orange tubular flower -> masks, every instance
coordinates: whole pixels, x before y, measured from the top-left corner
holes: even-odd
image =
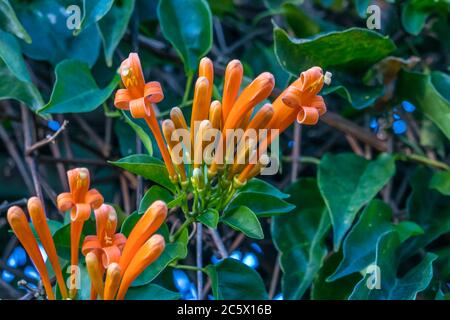
[[[203,120],[200,124],[195,138],[194,149],[193,160],[194,158],[194,168],[198,168],[203,162],[203,151],[206,144],[207,144],[205,136],[206,132],[212,128],[211,123],[209,120]]]
[[[160,256],[163,251],[165,247],[165,243],[164,239],[161,235],[155,234],[143,244],[136,253],[131,260],[128,267],[124,273],[117,295],[117,300],[123,300],[130,285],[142,272],[146,268]]]
[[[264,154],[262,154],[257,164],[251,164],[247,165],[237,178],[237,180],[238,184],[242,185],[246,183],[246,181],[247,181],[259,174],[264,167],[267,166],[270,160],[268,156]]]
[[[181,158],[183,156],[179,154],[178,155],[174,155],[173,156],[172,151],[176,144],[176,142],[172,140],[172,135],[175,130],[175,125],[173,121],[169,119],[163,121],[162,125],[162,129],[164,137],[169,148],[169,152],[170,152],[172,157],[176,156]],[[184,165],[183,163],[179,163],[177,166],[178,171],[182,182],[186,181],[186,175]]]
[[[138,221],[128,237],[119,262],[121,273],[124,274],[132,258],[136,253],[145,241],[147,241],[152,234],[156,232],[164,221],[167,215],[167,205],[162,201],[155,201],[146,211]]]
[[[78,168],[67,171],[67,173],[69,182],[70,192],[62,193],[57,197],[57,205],[61,213],[71,209],[71,265],[76,267],[78,264],[78,254],[80,238],[84,223],[90,216],[91,210],[99,208],[103,203],[103,196],[95,189],[89,190],[90,184],[90,178],[89,171],[85,168]]]
[[[272,105],[270,104],[265,104],[255,115],[247,126],[246,129],[247,130],[251,129],[255,130],[264,129],[271,120],[274,114],[274,110]]]
[[[216,129],[221,130],[222,118],[222,107],[220,102],[216,100],[211,103],[209,114],[209,119],[213,128]]]
[[[222,111],[223,115],[222,122],[224,124],[237,98],[242,80],[243,76],[243,66],[239,60],[233,60],[228,63],[225,73],[224,85],[222,101]]]
[[[174,124],[177,129],[183,129],[187,130],[188,129],[186,121],[181,109],[179,107],[176,107],[172,108],[170,113],[170,117]]]
[[[119,265],[116,263],[111,263],[108,267],[106,274],[106,278],[104,288],[104,295],[103,299],[106,300],[114,300],[116,294],[120,284],[121,277],[121,273]]]
[[[24,212],[18,206],[13,206],[8,210],[7,215],[7,219],[10,226],[36,267],[41,277],[47,296],[50,301],[55,299],[48,273],[37,242],[30,227]]]
[[[96,299],[97,294],[100,295],[100,298],[103,299],[104,288],[103,277],[103,270],[101,266],[101,262],[97,256],[94,252],[90,252],[85,256],[86,265],[91,283],[91,299]]]
[[[194,140],[196,136],[196,129],[195,124],[197,123],[199,126],[199,122],[208,118],[209,113],[210,99],[208,99],[209,83],[208,79],[205,77],[199,77],[196,82],[195,86],[193,103],[192,107],[191,122],[190,130],[192,150],[194,145]]]
[[[199,77],[205,77],[208,81],[208,90],[206,98],[208,99],[208,105],[211,101],[214,83],[214,67],[212,62],[209,58],[205,57],[200,60],[199,67]]]
[[[164,97],[161,86],[159,82],[153,82],[145,83],[143,74],[139,58],[136,53],[130,53],[129,57],[123,61],[119,69],[123,83],[126,88],[117,90],[115,97],[114,103],[117,108],[125,110],[130,110],[131,114],[134,118],[144,118],[153,133],[167,168],[169,175],[172,179],[176,179],[176,174],[168,151],[163,139],[156,116],[155,112],[152,105],[161,101]]]
[[[56,277],[58,285],[60,289],[63,299],[67,299],[68,295],[64,279],[62,275],[61,268],[59,262],[55,245],[49,228],[44,210],[40,199],[36,197],[33,197],[28,200],[28,210],[33,224],[41,242],[48,256]]]
[[[90,253],[95,253],[105,270],[110,264],[115,262],[118,263],[120,259],[121,252],[126,243],[126,239],[124,235],[120,233],[116,233],[117,221],[117,215],[115,209],[111,206],[104,203],[101,207],[94,211],[96,219],[96,236],[90,235],[85,237],[82,247],[82,254],[86,256]]]

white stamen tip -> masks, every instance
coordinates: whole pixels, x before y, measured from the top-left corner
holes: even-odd
[[[331,83],[332,73],[327,71],[324,76],[324,82],[326,85],[330,85]]]
[[[126,67],[124,67],[123,69],[122,67],[121,74],[123,76],[128,76],[129,72],[130,72],[130,68]]]

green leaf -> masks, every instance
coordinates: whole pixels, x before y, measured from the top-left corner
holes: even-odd
[[[402,12],[401,19],[403,26],[407,32],[414,35],[418,35],[424,27],[426,20],[431,13],[431,12],[418,8],[414,5],[414,1],[410,1],[403,7]]]
[[[434,173],[432,178],[430,182],[430,188],[437,190],[444,195],[449,196],[450,196],[450,171],[441,171]]]
[[[214,265],[209,265],[206,267],[206,271],[211,280],[213,293],[215,300],[264,300],[268,299],[267,293],[262,278],[256,271],[244,264],[234,259],[227,258]]]
[[[394,226],[396,231],[398,232],[400,239],[402,243],[411,237],[413,237],[424,234],[424,231],[420,226],[413,222],[409,221],[403,221]]]
[[[153,154],[153,148],[151,139],[149,136],[142,127],[141,127],[131,119],[130,119],[125,111],[121,110],[120,111],[123,116],[125,121],[135,132],[139,137],[147,151],[150,156],[154,155]]]
[[[80,24],[80,28],[75,30],[74,34],[77,35],[83,30],[99,21],[106,15],[111,8],[115,0],[99,0],[95,1],[87,0],[83,0],[83,16]]]
[[[187,254],[187,247],[188,233],[185,229],[183,233],[176,242],[172,243],[167,243],[165,249],[159,258],[143,271],[133,283],[131,287],[137,287],[145,285],[149,283],[155,279],[169,264],[179,259],[184,259]]]
[[[160,0],[157,11],[161,29],[164,36],[174,47],[183,61],[186,74],[193,74],[197,68],[199,60],[208,53],[212,45],[212,16],[207,2],[203,0]]]
[[[450,138],[450,102],[445,98],[444,94],[438,91],[434,84],[434,78],[439,77],[440,73],[434,76],[402,70],[397,81],[397,95],[400,100],[406,100],[412,103],[440,128],[449,140]]]
[[[168,204],[173,200],[173,196],[168,190],[157,185],[154,185],[146,192],[144,196],[141,200],[138,211],[139,214],[143,214],[150,206],[151,204],[157,200],[159,200],[163,201],[167,204]]]
[[[84,30],[79,35],[74,36],[72,31],[67,26],[67,16],[65,4],[61,1],[51,0],[37,0],[27,3],[21,3],[16,6],[17,14],[33,40],[31,44],[21,44],[24,54],[35,60],[41,60],[48,61],[55,65],[66,59],[73,59],[85,62],[91,67],[96,63],[100,51],[101,41],[96,25],[92,25]]]
[[[20,80],[24,82],[32,82],[24,60],[21,53],[21,49],[19,44],[15,37],[10,34],[0,30],[0,57],[8,67],[12,74]]]
[[[345,83],[345,85],[334,85],[326,87],[322,90],[322,94],[325,95],[335,93],[350,103],[350,105],[356,109],[363,109],[368,107],[374,104],[377,99],[385,92],[383,86],[368,86],[361,84],[354,85]]]
[[[98,87],[91,73],[89,66],[82,62],[74,60],[66,60],[57,65],[55,72],[56,74],[56,81],[51,96],[50,101],[37,112],[43,113],[74,113],[89,112],[94,110],[108,99],[119,82],[119,77],[115,76],[109,85],[102,90]]]
[[[402,249],[402,256],[410,256],[420,249],[425,247],[440,236],[450,231],[450,197],[443,195],[439,192],[429,187],[432,180],[432,175],[429,169],[422,167],[418,167],[412,176],[410,182],[412,190],[407,202],[407,208],[410,221],[414,222],[420,226],[424,231],[423,235],[418,236],[408,240],[406,242]]]
[[[366,14],[370,1],[368,0],[354,0],[355,6],[359,16],[362,17],[366,17],[367,13]]]
[[[257,239],[264,239],[264,234],[257,216],[252,210],[245,206],[241,206],[226,212],[220,220],[234,229],[242,232],[249,237]]]
[[[233,210],[242,206],[246,206],[252,211],[259,217],[264,217],[282,214],[287,213],[294,209],[295,206],[277,197],[272,196],[268,194],[251,192],[243,192],[237,194],[230,202],[225,209],[225,214],[227,214]]]
[[[376,160],[370,161],[354,154],[344,153],[336,155],[327,154],[322,159],[319,166],[318,178],[319,188],[322,195],[329,210],[333,227],[334,250],[337,251],[344,236],[351,226],[358,211],[376,195],[395,173],[395,160],[393,156],[386,154],[380,155]]]
[[[0,28],[9,32],[28,43],[32,43],[31,38],[18,19],[15,12],[10,3],[9,0],[0,0]]]
[[[135,0],[123,0],[120,5],[116,3],[103,18],[98,23],[98,25],[103,44],[105,59],[108,66],[112,66],[112,61],[114,52],[120,41],[125,33],[135,5]]]
[[[125,300],[179,300],[182,296],[177,292],[171,291],[165,288],[155,284],[147,284],[147,285],[136,287],[130,287],[126,294]]]
[[[329,277],[336,269],[342,258],[342,250],[338,251],[326,259],[314,280],[311,291],[311,300],[346,300],[352,292],[355,286],[362,278],[361,274],[357,273],[350,274],[332,282],[328,281]]]
[[[280,63],[287,71],[296,76],[302,71],[314,66],[319,66],[325,69],[332,67],[338,67],[348,69],[364,69],[384,58],[395,49],[395,45],[390,39],[370,30],[359,28],[352,28],[342,31],[336,31],[320,35],[316,37],[308,39],[291,39],[285,31],[276,26],[274,27],[275,52]]]
[[[350,231],[345,239],[343,243],[343,258],[336,270],[328,279],[328,281],[334,281],[345,276],[362,270],[374,261],[376,252],[374,245],[382,234],[394,228],[391,223],[392,217],[392,211],[390,207],[380,200],[374,198],[366,207],[362,213],[358,221]]]
[[[432,262],[436,260],[437,256],[428,252],[420,263],[410,270],[401,278],[397,278],[397,271],[399,263],[398,250],[401,243],[399,234],[395,231],[388,231],[379,238],[376,247],[376,258],[374,261],[374,265],[379,268],[379,274],[376,272],[367,272],[364,277],[356,286],[349,299],[356,300],[411,300],[416,298],[417,294],[427,288],[432,278],[433,274]],[[372,284],[375,279],[380,279],[380,288],[369,289],[368,284]]]
[[[247,192],[267,194],[281,199],[285,199],[289,197],[289,195],[283,192],[274,186],[263,180],[257,178],[253,178],[244,185],[239,191],[241,193]]]
[[[216,209],[210,208],[208,210],[197,217],[197,220],[209,227],[214,229],[218,227],[217,226],[219,219],[219,213]]]
[[[302,178],[286,189],[297,208],[290,215],[277,216],[273,218],[271,231],[273,240],[277,250],[281,253],[280,260],[281,268],[283,272],[282,279],[282,287],[284,299],[301,299],[304,294],[311,284],[314,278],[319,270],[328,251],[324,242],[326,235],[330,228],[330,220],[325,205],[318,189],[316,180],[311,178]]]
[[[171,191],[174,192],[175,188],[170,179],[168,173],[167,169],[162,161],[156,158],[146,155],[142,155],[136,154],[121,159],[116,161],[110,161],[110,163],[121,168],[152,181],[157,183]]]

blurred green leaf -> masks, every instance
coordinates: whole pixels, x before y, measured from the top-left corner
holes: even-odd
[[[242,232],[249,237],[256,239],[264,239],[264,234],[259,221],[256,215],[252,210],[245,206],[241,206],[232,210],[228,210],[221,218],[221,221],[229,226],[234,229]]]
[[[230,202],[225,209],[225,214],[227,214],[233,210],[241,206],[246,206],[251,210],[259,217],[271,216],[276,215],[287,213],[293,210],[295,206],[277,197],[268,194],[249,192],[244,192],[242,193],[238,193]]]
[[[362,17],[366,17],[367,13],[366,14],[370,1],[371,0],[353,0],[354,3],[359,16]]]
[[[109,85],[102,90],[98,87],[91,73],[89,66],[82,62],[74,60],[65,60],[57,65],[55,72],[56,74],[56,79],[50,100],[45,106],[37,111],[41,113],[74,113],[89,112],[94,110],[109,98],[119,82],[119,77],[115,76]]]
[[[146,155],[142,155],[136,154],[121,159],[116,161],[110,161],[110,163],[121,168],[159,184],[164,187],[173,192],[175,189],[169,177],[167,169],[162,161],[156,158]]]
[[[120,5],[116,3],[103,18],[98,23],[98,25],[103,44],[105,59],[108,66],[112,66],[112,61],[115,50],[126,31],[135,5],[135,0],[123,0]]]
[[[32,42],[31,38],[17,17],[15,12],[10,3],[9,0],[0,0],[0,28],[9,32],[28,43]]]
[[[328,251],[324,242],[326,235],[330,229],[330,220],[324,203],[317,186],[317,180],[310,178],[304,178],[299,180],[289,187],[287,191],[291,196],[291,200],[296,205],[296,209],[291,214],[273,217],[272,227],[271,231],[273,240],[278,250],[281,254],[280,259],[281,269],[283,270],[282,283],[283,295],[284,299],[301,299],[305,292],[310,287],[313,280],[316,276],[323,263]]]
[[[125,300],[177,300],[181,298],[181,295],[177,292],[171,291],[161,286],[154,284],[149,284],[137,287],[132,287],[126,292]]]
[[[21,49],[19,44],[15,37],[8,33],[0,30],[0,57],[7,66],[13,75],[23,82],[27,82],[31,83],[31,79],[27,68],[24,60],[22,56]]]
[[[382,234],[394,228],[391,223],[392,217],[392,211],[390,207],[380,200],[374,198],[366,207],[362,213],[358,221],[350,231],[343,242],[343,258],[339,265],[331,276],[326,280],[334,281],[345,276],[362,270],[374,261],[376,252],[374,245]]]
[[[219,219],[219,213],[216,209],[210,208],[208,210],[197,217],[197,220],[207,226],[214,229],[218,227],[217,226]]]
[[[75,30],[74,34],[77,35],[83,30],[99,21],[106,15],[111,8],[115,0],[99,0],[95,1],[89,0],[83,0],[83,16],[81,21],[80,28]]]
[[[153,151],[152,140],[142,127],[133,121],[127,114],[124,110],[121,110],[122,115],[125,121],[135,132],[139,137],[147,151],[150,156],[154,155],[153,154]],[[135,139],[132,140],[134,140],[134,144],[136,143]]]
[[[173,46],[177,51],[183,61],[186,74],[193,74],[197,67],[200,59],[207,54],[212,45],[212,16],[208,4],[205,0],[160,0],[158,8],[158,16],[160,23],[161,29],[165,37]]]
[[[250,180],[238,191],[241,193],[249,192],[253,193],[257,193],[268,194],[272,196],[277,197],[281,199],[285,199],[289,197],[289,195],[283,192],[274,186],[267,182],[263,180],[256,178],[254,178]]]
[[[210,278],[212,283],[212,291],[216,300],[264,300],[268,299],[267,293],[262,278],[256,271],[244,264],[234,259],[227,258],[214,265],[209,265],[206,267],[206,271]]]
[[[22,49],[24,54],[35,60],[44,60],[56,65],[63,60],[68,59],[74,59],[82,61],[86,63],[91,67],[96,63],[99,54],[101,41],[96,25],[92,25],[84,30],[79,35],[74,36],[72,31],[67,26],[68,13],[66,11],[64,4],[56,0],[38,0],[18,5],[17,13],[24,26],[28,31],[33,41],[31,44],[22,44]]]
[[[53,233],[53,238],[58,254],[58,256],[69,261],[70,261],[70,252],[71,248],[70,233],[70,223],[63,225]],[[86,235],[95,235],[96,233],[95,221],[91,217],[84,224],[80,239],[80,248]],[[80,252],[81,255],[81,249]]]
[[[334,81],[332,86],[325,87],[322,91],[322,94],[325,95],[335,93],[350,103],[350,105],[356,109],[363,109],[368,107],[374,104],[377,99],[384,93],[384,87],[380,85],[381,86],[367,86],[362,84],[354,85],[350,84],[340,85],[335,85]]]
[[[296,36],[301,38],[305,37],[309,37],[318,34],[320,31],[320,27],[318,23],[311,17],[307,14],[299,7],[289,2],[285,2],[282,7],[282,11],[290,28],[292,29]]]
[[[279,62],[287,71],[296,76],[302,71],[314,66],[319,66],[324,69],[332,67],[338,67],[343,69],[362,70],[366,68],[385,57],[396,48],[394,43],[388,38],[376,32],[360,28],[352,28],[342,31],[337,31],[319,35],[315,37],[307,39],[291,39],[286,32],[275,25],[274,30],[275,52]]]
[[[377,243],[376,254],[376,258],[373,265],[378,268],[379,272],[367,272],[365,276],[356,286],[349,299],[354,300],[411,300],[416,298],[417,294],[427,288],[432,278],[433,274],[432,262],[436,260],[437,256],[428,252],[421,262],[413,268],[408,271],[403,277],[397,279],[397,271],[399,263],[398,250],[401,243],[399,235],[396,231],[388,231],[381,236]],[[368,284],[373,284],[377,279],[379,276],[380,285],[380,289],[370,289]]]
[[[408,32],[414,35],[418,35],[424,26],[427,18],[431,13],[422,9],[415,7],[413,1],[409,1],[409,2],[405,4],[402,10],[401,20],[404,28]]]
[[[139,214],[143,214],[150,206],[152,203],[158,200],[164,201],[166,204],[170,203],[173,199],[172,195],[168,190],[157,185],[154,185],[147,191],[141,200],[138,211]]]
[[[430,182],[430,188],[438,190],[438,191],[444,195],[449,196],[450,196],[450,171],[440,171],[435,173],[434,173],[432,178]]]
[[[370,161],[349,152],[335,155],[327,154],[322,158],[319,166],[318,181],[320,191],[330,212],[333,229],[334,249],[337,251],[344,236],[351,226],[358,211],[376,195],[395,173],[395,160],[393,156],[386,154],[382,154],[375,160]]]
[[[412,103],[417,107],[431,120],[441,129],[448,139],[450,139],[450,103],[441,92],[439,92],[432,82],[433,78],[429,75],[402,70],[397,81],[397,91],[398,99],[410,101]],[[443,75],[438,73],[435,77],[439,83],[439,89],[443,86]],[[448,88],[442,92],[447,92]]]

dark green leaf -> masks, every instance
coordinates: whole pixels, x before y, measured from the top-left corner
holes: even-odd
[[[169,177],[167,169],[162,161],[156,158],[146,155],[132,155],[116,161],[111,161],[110,163],[121,168],[140,176],[157,183],[173,192],[175,189]]]
[[[212,16],[207,2],[203,0],[160,0],[158,7],[158,16],[162,32],[167,40],[170,42],[177,51],[184,63],[186,73],[191,74],[196,70],[200,59],[207,54],[211,47],[212,43]]]
[[[242,232],[249,237],[257,239],[263,239],[264,235],[259,221],[256,215],[252,210],[245,206],[241,206],[232,210],[228,210],[220,220],[234,229]]]
[[[10,3],[9,0],[0,0],[0,28],[9,32],[28,43],[31,43],[31,38],[18,19],[15,12]]]
[[[432,262],[438,257],[435,254],[427,253],[422,261],[412,269],[411,269],[401,278],[397,278],[397,271],[399,262],[398,255],[398,250],[401,243],[399,234],[395,231],[388,231],[380,237],[377,243],[376,256],[374,263],[374,272],[368,271],[365,276],[356,286],[349,299],[356,300],[408,300],[415,299],[417,294],[427,288],[432,278],[433,274]],[[375,284],[377,279],[381,282],[379,289],[373,288],[371,291],[369,284]]]
[[[266,290],[262,279],[256,271],[244,264],[234,259],[227,258],[216,264],[207,266],[206,270],[211,280],[213,293],[216,300],[265,300],[268,298]]]
[[[417,107],[431,120],[441,129],[448,139],[450,139],[450,103],[440,91],[434,86],[430,75],[422,74],[403,70],[400,73],[399,78],[397,81],[397,92],[399,100],[406,100],[411,102]]]
[[[238,193],[231,201],[228,205],[225,210],[225,214],[241,206],[246,206],[251,210],[259,217],[271,216],[286,213],[291,211],[295,206],[277,197],[272,196],[267,194],[250,192],[245,192],[241,193]]]
[[[334,236],[334,245],[335,251],[337,251],[344,236],[351,226],[356,215],[361,208],[373,198],[390,179],[395,174],[395,160],[393,156],[386,154],[380,155],[376,160],[370,161],[353,154],[344,153],[336,155],[327,154],[322,159],[319,166],[318,181],[320,191],[330,212]]]
[[[414,5],[413,1],[409,1],[403,8],[401,18],[402,24],[406,31],[414,35],[418,35],[423,28],[425,24],[426,20],[431,13],[431,12],[418,8]]]
[[[291,39],[285,31],[275,26],[274,30],[275,48],[275,52],[280,63],[287,71],[296,76],[302,71],[314,66],[319,66],[325,69],[332,67],[338,67],[350,69],[364,69],[385,57],[395,49],[395,45],[390,39],[370,30],[358,28],[353,28],[342,31],[331,32],[309,39]]]
[[[112,66],[112,60],[114,52],[120,41],[125,33],[131,16],[135,5],[135,0],[123,0],[121,5],[115,4],[105,16],[98,23],[99,28],[103,44],[105,59],[108,66]]]
[[[126,292],[125,300],[177,300],[181,298],[180,294],[178,292],[174,292],[155,284],[147,284],[147,285],[136,287],[132,287]]]
[[[197,220],[209,227],[214,229],[218,227],[217,226],[219,219],[219,213],[216,209],[210,208],[208,210],[197,217]]]
[[[125,121],[135,132],[139,137],[147,151],[150,156],[154,155],[153,154],[153,148],[151,139],[142,127],[141,127],[131,119],[128,116],[125,112],[125,111],[121,110],[121,112],[123,116]]]
[[[353,273],[361,271],[375,260],[376,249],[374,245],[382,234],[394,228],[391,223],[392,217],[392,211],[389,206],[380,200],[374,199],[366,206],[358,221],[348,234],[343,243],[343,258],[338,267],[328,280],[332,281]]]
[[[285,199],[289,197],[289,195],[283,192],[274,186],[263,180],[257,178],[253,178],[244,185],[239,191],[241,193],[247,192],[258,193],[267,194],[281,199]]]
[[[59,256],[64,259],[70,260],[71,241],[70,240],[70,223],[62,226],[53,233],[53,239]],[[80,248],[86,235],[96,235],[95,226],[95,222],[93,219],[89,219],[84,224],[82,233],[80,239]]]
[[[283,271],[282,282],[283,295],[284,299],[300,299],[309,287],[321,266],[327,253],[327,249],[324,242],[324,239],[330,228],[330,220],[324,203],[318,189],[316,179],[306,178],[299,180],[287,189],[296,208],[293,212],[288,215],[277,216],[273,218],[272,227],[272,238],[278,250],[281,254],[280,263]]]
[[[28,82],[31,83],[31,79],[27,68],[24,60],[21,53],[21,49],[19,44],[15,37],[10,34],[0,30],[0,57],[7,66],[12,74],[20,80],[24,82]]]
[[[142,214],[149,208],[151,204],[157,200],[159,200],[163,201],[167,204],[169,203],[173,200],[173,196],[172,195],[168,190],[157,185],[154,185],[146,192],[140,203],[138,213]]]
[[[412,237],[413,237],[424,234],[424,231],[420,226],[413,222],[409,221],[402,221],[394,226],[396,231],[398,232],[400,239],[401,242],[403,242]]]
[[[77,35],[83,30],[88,27],[94,24],[105,16],[111,8],[115,0],[99,0],[95,1],[87,0],[83,0],[83,17],[81,21],[80,28],[75,30],[74,34]]]
[[[334,85],[327,87],[322,90],[322,94],[325,95],[333,93],[337,94],[341,97],[349,102],[354,108],[359,109],[363,109],[368,107],[374,104],[374,103],[384,92],[383,86],[368,86],[360,84],[356,85],[347,84],[345,85]]]
[[[450,196],[450,171],[441,171],[434,173],[432,178],[430,182],[430,188],[435,189],[442,193],[443,195]]]
[[[117,75],[106,88],[100,89],[97,85],[91,73],[89,66],[82,62],[74,60],[66,60],[57,65],[56,70],[56,80],[51,97],[49,102],[38,111],[41,113],[72,113],[89,112],[95,109],[108,99],[120,80]]]

